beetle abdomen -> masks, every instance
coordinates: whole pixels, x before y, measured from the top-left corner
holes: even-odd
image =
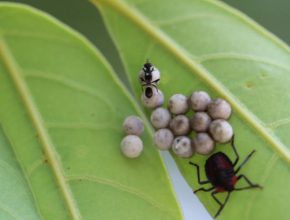
[[[236,181],[234,181],[235,177],[233,166],[232,162],[230,160],[224,153],[220,152],[214,154],[206,160],[205,169],[207,177],[212,184],[214,186],[220,190],[218,191],[229,191],[233,190]]]

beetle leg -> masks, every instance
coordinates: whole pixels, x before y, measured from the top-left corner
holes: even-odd
[[[237,174],[242,167],[246,164],[251,157],[256,151],[254,149],[244,160],[237,169],[234,173]]]
[[[203,188],[203,187],[198,189],[192,192],[196,193],[200,191],[208,192],[213,190],[215,187],[214,186],[212,187],[207,189]]]
[[[200,172],[199,165],[195,164],[196,163],[189,162],[189,164],[195,166],[197,169],[197,175],[198,183],[202,185],[205,184],[210,183],[210,181],[209,180],[201,181],[200,174]]]
[[[215,218],[218,216],[223,209],[227,202],[229,198],[230,194],[230,192],[227,192],[227,195],[225,200],[224,203],[221,203],[215,195],[216,194],[220,192],[215,191],[211,193],[211,194],[213,198],[220,206],[219,210],[217,212],[214,217]]]
[[[253,184],[245,175],[239,175],[237,179],[237,180],[241,180],[239,179],[244,178],[245,180],[249,185],[250,186],[239,188],[235,188],[234,190],[238,191],[254,188],[262,188],[261,186],[257,184]]]
[[[234,167],[238,162],[240,158],[239,155],[239,154],[234,143],[234,136],[233,136],[231,141],[231,145],[233,149],[236,156],[236,158],[233,164]]]

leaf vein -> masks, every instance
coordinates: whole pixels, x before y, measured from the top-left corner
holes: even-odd
[[[110,112],[109,115],[113,116],[116,115],[115,109],[113,105],[102,96],[97,93],[94,89],[87,87],[89,86],[82,85],[76,81],[70,80],[59,75],[54,74],[50,74],[40,71],[32,70],[28,70],[24,75],[24,76],[34,78],[44,79],[49,80],[56,83],[62,84],[62,85],[70,88],[79,92],[81,92],[94,97],[95,98],[96,98],[105,105]],[[112,117],[109,118],[112,119]]]
[[[290,123],[290,117],[288,118],[281,119],[267,124],[266,125],[267,127],[271,129],[277,129],[279,127],[284,126]]]
[[[48,161],[51,166],[52,171],[59,186],[60,190],[68,209],[70,212],[72,219],[77,220],[81,219],[79,211],[76,205],[71,192],[67,183],[64,177],[63,170],[61,166],[60,161],[58,161],[54,146],[47,132],[41,116],[35,105],[34,101],[31,96],[29,89],[26,84],[23,78],[23,75],[10,50],[3,37],[0,40],[0,54],[6,67],[10,77],[15,86],[30,117],[33,125],[39,136],[39,139],[47,156]]]
[[[54,128],[71,129],[85,129],[94,130],[98,131],[104,129],[104,128],[108,128],[115,131],[119,133],[123,131],[120,128],[120,127],[113,126],[108,123],[101,124],[101,123],[96,124],[92,123],[75,123],[71,122],[67,123],[51,122],[47,122],[46,125],[49,128]]]
[[[274,153],[265,166],[266,168],[259,182],[263,186],[266,181],[269,177],[272,172],[273,167],[274,167],[277,162],[279,158],[279,156],[278,155]],[[251,198],[248,203],[244,213],[245,213],[245,215],[244,219],[251,219],[250,216],[251,210],[253,206],[254,202],[256,198],[259,194],[257,193],[253,193]]]
[[[290,152],[288,148],[283,144],[277,136],[273,135],[268,128],[264,127],[262,122],[245,106],[240,103],[236,97],[219,81],[202,66],[195,61],[191,59],[189,53],[182,48],[171,38],[155,26],[151,24],[149,20],[138,11],[135,8],[131,7],[122,0],[118,1],[110,0],[105,1],[103,0],[91,0],[97,7],[101,4],[105,4],[112,8],[137,26],[150,36],[157,42],[170,52],[174,56],[194,74],[211,87],[222,97],[224,97],[231,105],[238,115],[240,115],[251,127],[257,131],[257,132],[280,156],[282,158],[288,163],[290,163]],[[279,46],[283,46],[282,42]]]
[[[143,200],[151,205],[156,208],[162,211],[167,212],[175,212],[175,210],[171,210],[167,208],[152,198],[146,195],[146,193],[144,193],[135,188],[129,187],[115,181],[108,179],[95,176],[87,175],[70,175],[65,178],[69,181],[78,181],[82,180],[86,181],[93,182],[105,185],[110,186],[116,189],[124,192],[129,193]]]
[[[192,14],[184,15],[179,17],[175,17],[170,19],[164,20],[159,20],[153,21],[154,24],[160,27],[168,26],[177,24],[183,22],[196,20],[195,19],[211,18],[216,20],[218,18],[223,18],[220,16],[214,16],[210,14],[205,14],[199,13],[201,14]]]
[[[39,159],[35,161],[34,161],[30,167],[28,167],[27,172],[29,176],[33,176],[32,175],[39,167],[45,163],[45,157]]]
[[[290,66],[284,65],[266,58],[254,56],[252,55],[235,53],[231,52],[225,52],[223,53],[217,53],[202,55],[196,58],[196,61],[200,63],[202,63],[214,60],[237,59],[235,60],[246,60],[256,62],[258,62],[274,66],[287,71],[290,72]]]
[[[11,209],[10,211],[10,208],[6,207],[4,204],[0,203],[0,209],[7,213],[8,214],[12,217],[17,220],[21,220],[22,218],[14,213]]]
[[[13,167],[5,161],[4,160],[0,160],[0,166],[4,168],[18,179],[22,179],[21,176],[20,176],[18,171]]]
[[[287,44],[282,41],[277,37],[275,35],[268,31],[264,28],[256,23],[254,20],[250,19],[247,15],[240,13],[240,11],[223,3],[219,1],[213,0],[204,0],[215,6],[225,11],[234,16],[244,23],[248,25],[254,30],[262,35],[263,35],[269,39],[278,46],[283,49],[289,53],[290,51],[290,49]]]
[[[1,32],[0,30],[1,35],[5,38],[9,37],[10,36],[14,37],[29,38],[33,38],[45,40],[50,41],[60,42],[63,43],[71,45],[69,46],[74,46],[73,41],[69,40],[65,38],[61,38],[56,36],[50,35],[46,35],[38,33],[33,33],[24,31],[10,30],[2,30]]]

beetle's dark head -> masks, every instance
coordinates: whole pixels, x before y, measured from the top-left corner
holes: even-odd
[[[151,87],[147,87],[145,90],[145,95],[147,98],[151,98],[153,95],[153,91]]]
[[[143,68],[145,81],[150,82],[152,79],[152,73],[154,69],[153,65],[148,61],[144,64]]]
[[[234,185],[228,183],[228,184],[224,186],[225,190],[230,192],[234,190]]]

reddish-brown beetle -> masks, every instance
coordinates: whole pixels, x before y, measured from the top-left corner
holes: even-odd
[[[236,156],[234,163],[230,160],[228,156],[221,152],[218,152],[210,156],[207,160],[205,166],[205,170],[208,180],[201,181],[200,176],[200,172],[199,167],[197,164],[190,162],[189,163],[197,168],[197,178],[200,185],[211,183],[213,186],[207,189],[202,187],[194,191],[195,194],[199,191],[209,192],[212,191],[211,195],[216,202],[221,206],[213,218],[215,218],[218,216],[226,204],[232,191],[239,191],[247,189],[256,188],[263,188],[257,184],[253,184],[246,176],[242,174],[238,175],[237,174],[243,166],[247,163],[250,158],[255,152],[254,149],[235,170],[235,166],[236,166],[240,158],[234,143],[234,138],[233,136],[231,143],[233,149]],[[235,188],[236,182],[243,178],[250,185],[243,187],[239,188]],[[215,195],[222,192],[228,192],[225,200],[222,204]]]

